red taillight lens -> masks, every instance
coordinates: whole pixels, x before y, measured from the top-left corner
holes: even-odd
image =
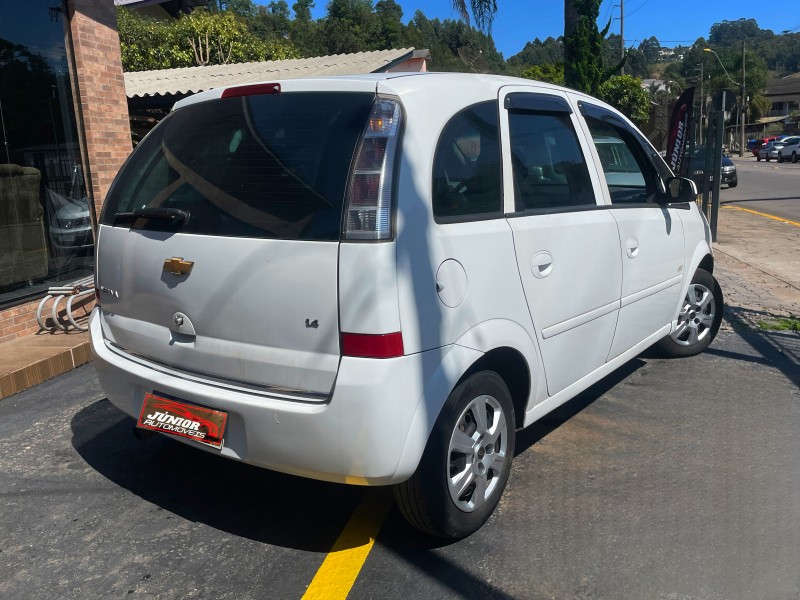
[[[402,335],[401,331],[387,334],[365,334],[341,333],[342,350],[342,354],[346,356],[370,358],[390,358],[402,356],[404,352]]]
[[[266,83],[260,84],[244,85],[226,89],[221,93],[221,98],[241,97],[251,95],[274,94],[280,93],[281,89],[280,84],[274,83]]]
[[[344,225],[343,239],[382,240],[391,239],[392,235],[391,215],[392,209],[393,166],[396,153],[402,114],[399,103],[392,99],[378,98],[372,108],[369,120],[362,133],[349,181],[346,203],[346,217]]]

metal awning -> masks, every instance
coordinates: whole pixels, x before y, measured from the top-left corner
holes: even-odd
[[[399,70],[420,71],[425,70],[425,63],[430,57],[429,50],[398,49],[307,58],[168,69],[124,73],[126,92],[129,99],[157,96],[182,96],[215,88],[262,81],[317,76],[350,75]],[[408,61],[407,69],[402,67]]]

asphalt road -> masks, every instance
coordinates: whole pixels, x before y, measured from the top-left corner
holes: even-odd
[[[739,184],[736,188],[722,188],[720,197],[721,205],[737,206],[766,213],[800,223],[800,163],[794,164],[787,162],[782,163],[761,161],[757,162],[753,156],[740,159],[734,155],[733,159],[736,164]]]
[[[641,356],[520,435],[511,480],[497,512],[485,527],[468,539],[447,545],[415,533],[392,508],[348,598],[519,598],[716,600],[721,599],[797,599],[800,595],[800,367],[784,349],[800,346],[796,334],[728,330],[701,356],[677,361]],[[356,507],[365,499],[377,504],[389,499],[385,490],[333,485],[277,474],[235,463],[160,437],[138,442],[131,434],[132,422],[105,399],[90,365],[0,402],[0,598],[301,598]],[[347,544],[362,544],[356,533]]]

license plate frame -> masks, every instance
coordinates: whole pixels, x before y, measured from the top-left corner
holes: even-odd
[[[170,436],[186,438],[198,443],[220,449],[223,445],[228,413],[224,411],[209,408],[172,398],[166,397],[155,392],[149,392],[145,394],[136,427],[147,430],[160,432]]]

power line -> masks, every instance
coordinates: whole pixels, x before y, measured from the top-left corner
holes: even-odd
[[[637,12],[647,4],[651,0],[644,0],[644,1],[640,6],[633,10],[628,12],[628,17],[629,17]]]

